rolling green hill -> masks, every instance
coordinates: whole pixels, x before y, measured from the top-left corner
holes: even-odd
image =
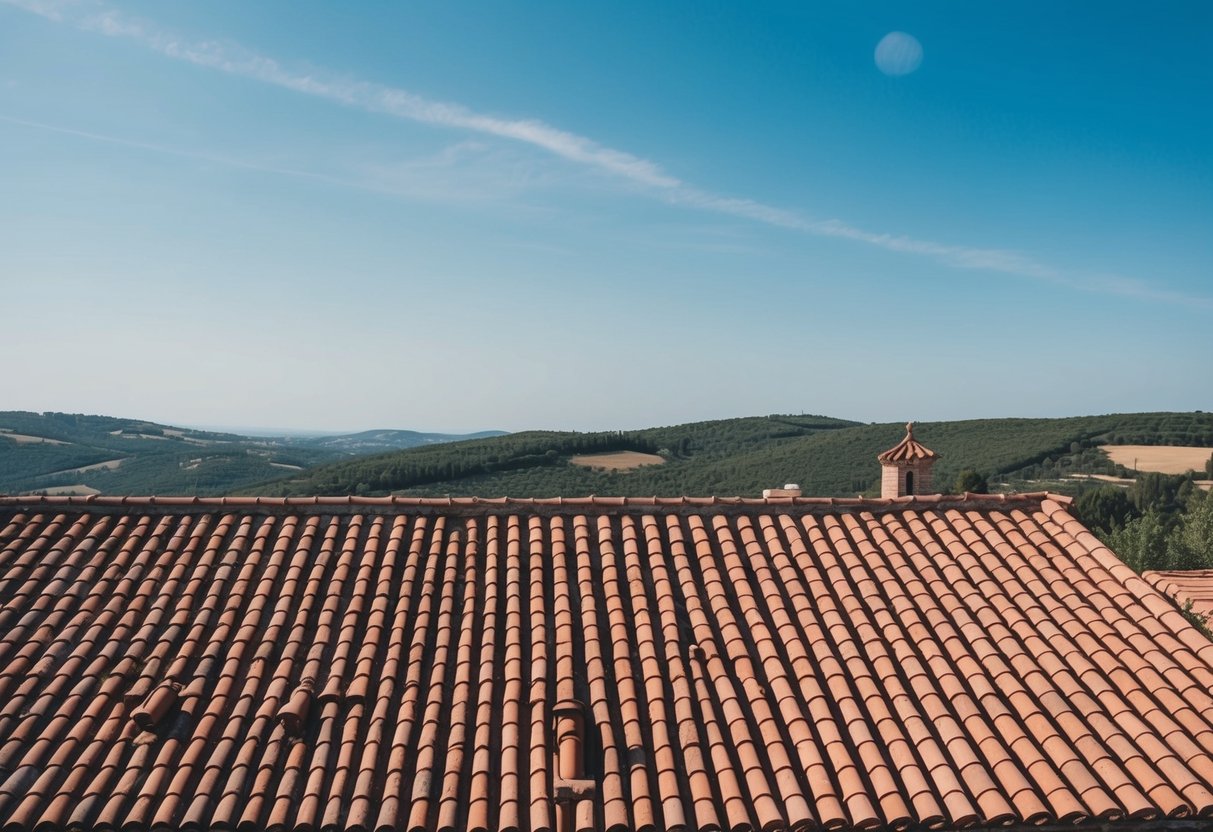
[[[155,494],[159,495],[236,493],[290,472],[371,452],[421,446],[457,440],[464,436],[385,430],[335,436],[301,437],[256,437],[167,426],[141,420],[77,414],[0,411],[0,493],[46,492],[60,493]]]
[[[256,488],[260,494],[378,494],[511,496],[705,494],[758,496],[763,489],[797,481],[811,495],[853,495],[878,489],[879,467],[874,456],[896,443],[904,433],[903,424],[864,424],[814,416],[767,416],[697,423],[620,433],[531,432],[379,455],[318,467],[298,476]],[[936,486],[947,491],[960,471],[971,468],[987,475],[996,489],[1078,491],[1084,486],[1073,474],[1127,475],[1096,447],[1105,444],[1193,445],[1213,448],[1213,413],[1149,413],[1045,419],[998,419],[924,423],[915,428],[918,438],[943,456],[936,468]],[[624,471],[605,471],[571,463],[572,456],[624,450],[659,455],[665,462]]]
[[[447,493],[455,483],[462,494],[465,485],[487,484],[490,490],[515,486],[526,489],[525,494],[561,493],[560,488],[599,482],[600,472],[570,464],[571,456],[629,450],[662,456],[668,464],[612,475],[607,478],[651,477],[661,469],[675,469],[675,480],[666,485],[669,492],[677,491],[677,475],[707,460],[725,459],[753,450],[824,432],[853,427],[859,423],[819,416],[769,416],[713,421],[627,432],[586,433],[537,431],[370,456],[321,468],[281,484],[273,483],[258,492],[303,494],[322,493]]]
[[[811,495],[872,494],[878,486],[876,455],[903,436],[902,424],[865,424],[827,417],[799,415],[748,417],[620,432],[583,433],[539,431],[465,439],[406,431],[375,431],[332,437],[254,437],[170,427],[140,420],[66,414],[0,413],[0,492],[143,494],[378,494],[515,496],[696,494],[757,495],[764,489],[796,481]],[[1190,445],[1213,448],[1213,413],[1153,413],[1046,419],[1002,419],[923,423],[915,430],[920,439],[943,456],[936,469],[936,486],[947,491],[961,470],[972,469],[987,475],[994,489],[1078,491],[1085,485],[1073,475],[1131,476],[1097,448],[1107,444]],[[627,470],[603,470],[610,462],[594,455],[635,451],[635,461],[661,462]],[[588,454],[582,465],[570,461]]]

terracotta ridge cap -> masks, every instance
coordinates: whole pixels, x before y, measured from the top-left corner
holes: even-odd
[[[265,508],[292,509],[336,507],[397,508],[492,508],[527,507],[560,509],[622,507],[794,506],[799,507],[886,507],[947,504],[999,505],[1009,503],[1038,503],[1049,499],[1067,508],[1074,501],[1068,496],[1043,491],[1018,493],[980,494],[975,493],[914,495],[893,498],[821,496],[793,496],[754,497],[709,495],[645,496],[515,497],[446,496],[442,497],[390,496],[386,497],[340,496],[253,497],[247,496],[172,496],[94,495],[80,496],[58,495],[0,495],[0,509],[27,507],[185,508],[246,509]]]
[[[1213,569],[1207,568],[1196,568],[1192,569],[1164,569],[1146,570],[1141,573],[1142,577],[1153,576],[1157,576],[1161,577],[1175,575],[1181,575],[1187,577],[1213,577]]]

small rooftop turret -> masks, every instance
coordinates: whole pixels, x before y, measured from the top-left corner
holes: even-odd
[[[890,498],[918,494],[927,494],[934,493],[932,485],[932,468],[939,455],[916,440],[913,431],[913,422],[907,422],[906,427],[906,435],[897,445],[877,456],[882,466],[882,498]]]

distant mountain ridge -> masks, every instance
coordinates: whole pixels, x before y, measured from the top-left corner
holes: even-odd
[[[500,431],[485,431],[468,435],[429,433],[406,430],[370,430],[353,434],[321,436],[255,436],[171,426],[143,420],[95,415],[48,412],[0,411],[0,492],[96,493],[119,494],[231,494],[281,477],[285,471],[304,471],[316,465],[359,455],[504,434]]]
[[[406,430],[378,429],[349,434],[301,438],[297,437],[286,437],[289,442],[299,442],[311,447],[329,449],[359,454],[375,452],[390,448],[410,448],[419,446],[509,435],[504,431],[490,430],[467,434],[428,433]]]

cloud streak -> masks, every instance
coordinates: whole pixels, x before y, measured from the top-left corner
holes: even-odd
[[[134,42],[172,59],[271,85],[354,109],[418,123],[518,142],[626,183],[669,204],[739,218],[800,233],[840,239],[893,252],[929,258],[954,268],[998,273],[1053,282],[1079,289],[1135,298],[1213,306],[1213,299],[1169,291],[1135,279],[1111,275],[1082,276],[1047,265],[1017,251],[946,244],[900,235],[868,231],[836,219],[821,220],[747,198],[720,195],[686,183],[651,161],[534,119],[513,119],[477,112],[458,104],[433,100],[399,88],[320,72],[293,70],[268,57],[229,42],[185,40],[155,25],[87,0],[0,0],[5,4],[78,29]],[[300,171],[270,168],[148,145],[144,149],[200,158],[323,181],[334,178]],[[36,125],[135,147],[141,144],[47,125]]]
[[[448,147],[434,156],[394,166],[366,166],[347,175],[331,174],[237,157],[181,148],[37,121],[0,115],[0,123],[35,129],[125,148],[243,170],[319,183],[324,185],[391,197],[443,201],[483,200],[519,190],[523,185],[516,181],[519,177],[498,177],[486,187],[475,189],[444,174],[459,161],[472,156],[483,149],[463,143]]]

